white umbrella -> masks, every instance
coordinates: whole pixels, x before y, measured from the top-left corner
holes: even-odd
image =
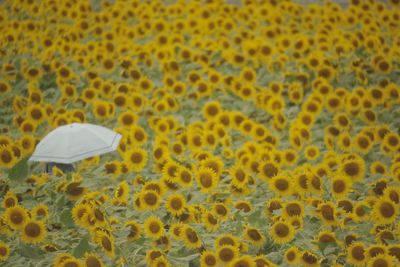
[[[107,128],[101,126],[85,123],[72,123],[72,124],[61,126],[52,131],[40,141],[29,161],[52,162],[68,164],[97,155],[99,155],[116,150],[122,137],[121,135]]]

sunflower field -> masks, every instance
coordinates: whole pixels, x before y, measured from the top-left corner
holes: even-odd
[[[342,5],[331,1],[243,0],[240,4],[218,0],[93,0],[4,0],[0,5],[0,266],[27,266],[81,267],[132,266],[170,267],[355,266],[389,267],[400,266],[400,1],[352,0]],[[52,130],[66,124],[84,122],[101,125],[123,135],[117,151],[77,162],[75,171],[66,173],[55,167],[52,174],[44,173],[44,163],[27,162],[39,141]]]

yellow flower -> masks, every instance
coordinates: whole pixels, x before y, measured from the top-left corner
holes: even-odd
[[[22,240],[27,243],[37,243],[43,241],[47,234],[47,231],[43,222],[39,221],[32,220],[28,220],[25,224],[21,229],[22,235]]]
[[[353,242],[347,249],[347,260],[348,262],[357,266],[364,266],[366,261],[366,253],[365,248],[363,243],[359,242]]]
[[[8,146],[0,145],[0,167],[10,168],[14,166],[15,165],[17,160],[15,156],[11,147],[12,146]]]
[[[143,225],[146,236],[154,240],[156,240],[163,236],[164,234],[164,225],[160,218],[153,216],[146,218]]]
[[[16,205],[18,205],[18,199],[15,193],[11,192],[13,191],[8,191],[5,195],[3,199],[2,204],[3,208],[6,208],[4,209],[10,208]]]
[[[10,250],[6,243],[5,243],[2,241],[0,241],[0,261],[6,261],[8,258],[10,254]]]
[[[45,204],[38,204],[33,208],[31,213],[33,217],[33,219],[44,220],[46,220],[49,216],[48,206]]]
[[[185,197],[181,194],[171,194],[167,199],[165,203],[166,208],[168,212],[175,216],[180,216],[184,211],[186,205],[186,201]]]
[[[208,212],[203,212],[202,217],[202,221],[206,229],[210,231],[215,231],[219,226],[218,220],[213,213],[206,211]]]
[[[263,234],[257,229],[252,227],[247,226],[245,229],[245,233],[244,235],[245,239],[250,241],[251,244],[257,247],[258,247],[262,246],[265,242],[265,238]]]
[[[83,261],[86,266],[89,267],[93,266],[100,267],[105,267],[105,265],[99,256],[93,253],[85,253]]]
[[[202,252],[200,258],[200,266],[203,267],[212,267],[217,266],[217,258],[214,252],[205,250],[205,251]]]
[[[140,148],[133,148],[126,152],[126,153],[124,158],[129,170],[136,172],[139,172],[143,170],[147,163],[147,153],[144,149]]]
[[[138,223],[135,221],[131,220],[131,221],[126,222],[125,226],[130,228],[130,231],[127,237],[128,240],[133,241],[134,241],[140,238],[141,236],[141,229],[139,223]]]
[[[231,245],[223,245],[217,249],[216,253],[218,261],[221,265],[226,264],[228,264],[232,262],[239,256],[239,252],[238,248]]]
[[[17,205],[11,207],[6,209],[4,216],[4,218],[7,223],[12,229],[17,230],[22,228],[29,219],[29,216],[27,210],[21,206]]]
[[[143,208],[145,210],[149,210],[153,211],[159,208],[160,204],[160,198],[158,194],[154,191],[153,190],[150,190],[146,191],[140,192],[140,200],[143,205],[142,209]]]
[[[295,234],[295,230],[293,226],[290,224],[284,221],[276,221],[271,227],[269,232],[274,242],[280,244],[284,244],[289,242],[294,239]]]
[[[302,254],[298,247],[290,247],[290,248],[286,250],[284,257],[285,260],[288,264],[292,265],[296,265],[300,263],[302,258]]]
[[[398,214],[398,206],[393,202],[390,199],[382,197],[373,205],[372,214],[373,218],[377,224],[381,225],[394,223],[393,222],[395,221]]]
[[[202,246],[202,243],[200,237],[197,232],[193,228],[188,225],[185,225],[182,230],[182,238],[187,248],[198,248]]]
[[[219,179],[217,175],[213,169],[205,167],[200,167],[197,171],[196,175],[196,179],[202,193],[206,193],[211,192],[217,187],[219,180]]]

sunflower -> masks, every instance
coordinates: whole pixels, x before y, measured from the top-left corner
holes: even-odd
[[[127,238],[130,241],[134,241],[140,238],[141,236],[141,231],[140,224],[135,221],[132,220],[125,223],[125,226],[129,228],[129,230],[130,230],[128,235]]]
[[[319,266],[319,261],[317,257],[317,256],[310,252],[306,251],[302,253],[301,259],[304,267],[315,267]]]
[[[277,176],[280,170],[277,164],[273,162],[268,161],[263,163],[260,166],[260,171],[259,173],[260,177],[263,181],[267,181],[276,176]]]
[[[185,197],[181,194],[171,194],[167,199],[165,205],[168,212],[175,216],[180,216],[184,211],[186,205],[186,201]]]
[[[224,169],[224,165],[222,160],[218,157],[210,157],[206,159],[200,161],[200,167],[212,169],[216,174],[218,178],[220,177]]]
[[[121,126],[128,128],[130,128],[138,122],[138,118],[139,119],[137,114],[131,111],[125,111],[121,113],[120,113],[118,117],[118,121]]]
[[[257,247],[260,247],[264,245],[265,241],[266,240],[264,235],[258,229],[251,227],[247,226],[244,231],[244,237],[245,239],[250,241],[251,244]]]
[[[21,229],[22,235],[22,240],[27,243],[37,243],[43,241],[47,234],[47,231],[43,222],[39,221],[32,220],[28,220],[25,224]]]
[[[21,137],[18,142],[20,149],[21,147],[24,154],[29,154],[33,151],[35,147],[36,141],[35,137],[29,134],[28,134]]]
[[[151,267],[171,267],[170,263],[169,263],[165,257],[159,257],[152,263]]]
[[[132,148],[126,152],[124,159],[130,171],[139,172],[143,170],[147,163],[147,151],[141,148]]]
[[[105,265],[99,256],[94,253],[88,253],[86,252],[84,256],[84,257],[83,261],[86,266],[87,267],[105,267]]]
[[[351,217],[355,222],[359,222],[366,221],[369,217],[370,216],[366,209],[367,206],[365,202],[364,201],[360,201],[362,202],[359,202],[354,205],[353,212]]]
[[[145,182],[142,188],[143,191],[155,191],[159,196],[163,196],[166,190],[166,189],[163,185],[163,184],[158,181],[149,181]]]
[[[33,219],[44,220],[45,220],[49,217],[49,213],[48,206],[45,204],[38,204],[33,208],[31,212]]]
[[[313,145],[309,145],[311,146],[307,146],[304,151],[304,155],[307,160],[310,161],[318,159],[319,155],[320,155],[320,151],[318,147],[319,146]]]
[[[364,266],[366,262],[366,252],[364,244],[360,242],[353,242],[347,249],[347,260],[348,262],[357,266]]]
[[[74,201],[78,200],[79,199],[87,192],[87,188],[81,186],[81,181],[77,180],[79,181],[73,181],[68,183],[65,187],[65,191],[69,200]]]
[[[93,104],[92,105],[92,111],[96,118],[102,120],[110,117],[109,110],[109,103],[105,101],[101,100],[94,100]]]
[[[13,192],[8,190],[4,197],[2,203],[3,208],[8,209],[6,208],[10,208],[16,205],[18,205],[18,200],[17,195]]]
[[[114,193],[113,204],[122,205],[127,205],[129,193],[129,186],[127,182],[128,181],[122,181],[118,186]]]
[[[290,247],[290,248],[286,250],[284,257],[285,261],[290,265],[297,265],[301,262],[302,258],[302,254],[299,248],[297,247]]]
[[[84,265],[81,260],[80,260],[76,258],[71,256],[72,257],[67,258],[59,263],[60,264],[54,266],[61,267],[84,267]]]
[[[164,235],[164,225],[160,218],[153,216],[146,218],[143,224],[144,229],[145,233],[146,236],[154,240],[156,240],[160,238]]]
[[[398,214],[398,206],[388,198],[380,198],[373,206],[372,212],[372,216],[376,223],[380,225],[389,224],[393,223],[395,221]]]
[[[373,258],[381,254],[383,255],[388,254],[388,247],[384,245],[379,244],[375,244],[368,247],[367,252],[366,250],[367,258],[369,259]]]
[[[0,167],[10,168],[14,166],[17,160],[11,147],[12,146],[8,146],[0,145]]]
[[[176,240],[181,240],[182,238],[182,232],[184,228],[185,224],[181,222],[177,222],[179,223],[175,223],[171,224],[169,231]]]
[[[152,266],[153,263],[158,259],[163,258],[165,257],[162,251],[161,251],[157,249],[146,250],[146,261],[148,264],[148,265]]]
[[[222,112],[222,108],[220,102],[216,101],[210,101],[205,104],[203,108],[203,116],[207,119],[213,119],[217,117]]]
[[[113,237],[108,235],[106,232],[102,231],[96,231],[95,234],[95,241],[102,249],[106,254],[108,257],[113,258],[115,255],[115,248],[114,239]]]
[[[316,211],[317,211],[319,216],[325,225],[336,225],[337,223],[337,212],[335,206],[332,202],[323,202],[319,204]]]
[[[352,182],[349,178],[342,176],[338,176],[337,174],[331,181],[331,191],[333,195],[337,198],[342,198],[346,196],[348,194],[352,187]]]
[[[249,178],[247,173],[243,167],[239,164],[235,164],[235,165],[231,167],[229,172],[231,177],[231,184],[238,188],[241,188],[247,185],[248,181]]]
[[[339,169],[339,173],[349,178],[353,181],[359,181],[363,179],[365,174],[365,163],[363,159],[360,157],[355,155],[351,158],[346,159],[340,164]]]
[[[191,227],[189,225],[185,225],[182,230],[182,239],[187,247],[192,249],[199,248],[203,245],[202,244],[200,237],[196,231]]]
[[[293,226],[289,223],[281,220],[282,221],[276,221],[271,227],[269,232],[274,242],[278,244],[284,244],[290,242],[295,236],[295,230]]]
[[[292,201],[285,204],[283,210],[283,215],[287,218],[299,216],[300,217],[304,216],[304,205],[302,202],[298,201]]]
[[[200,258],[200,266],[203,267],[212,267],[217,266],[217,258],[214,252],[208,251],[206,250],[202,252]]]
[[[218,218],[212,213],[207,211],[208,212],[203,212],[202,217],[202,221],[205,227],[208,231],[215,231],[219,226]]]
[[[237,201],[235,204],[235,208],[244,212],[245,213],[250,213],[248,212],[252,211],[252,206],[250,202],[246,200],[242,200],[244,201]]]
[[[84,223],[83,216],[86,214],[90,213],[92,209],[91,205],[87,204],[79,203],[80,204],[75,204],[75,205],[72,209],[72,216],[74,223],[78,225],[82,226],[86,225]]]
[[[217,249],[225,245],[229,245],[231,246],[238,247],[239,249],[240,243],[237,237],[229,233],[225,233],[220,235],[215,239],[215,248],[217,248]]]
[[[163,165],[162,170],[162,174],[164,179],[171,182],[175,182],[177,179],[177,173],[180,167],[181,167],[180,164],[175,161],[171,159],[170,160],[166,160],[168,161]]]
[[[25,225],[29,218],[28,211],[24,208],[22,206],[16,205],[9,208],[7,208],[4,214],[4,218],[7,223],[12,229],[16,230],[20,229]]]
[[[219,178],[213,169],[205,167],[199,167],[196,174],[196,179],[202,193],[206,193],[211,192],[217,187],[219,180]]]
[[[319,233],[316,241],[319,243],[337,243],[337,240],[335,236],[335,233],[333,232],[322,230],[324,231],[320,231]]]
[[[288,176],[283,174],[281,174],[276,176],[275,176],[270,180],[268,182],[270,189],[278,194],[282,196],[286,196],[292,194],[293,188],[292,183]]]
[[[384,152],[389,153],[393,153],[399,150],[400,146],[400,139],[398,134],[390,132],[391,133],[388,133],[384,136],[383,141],[381,144],[381,148]]]
[[[2,261],[6,261],[10,254],[10,250],[8,246],[2,241],[0,241],[0,262]]]
[[[0,83],[0,94],[4,94],[11,90],[11,87],[8,82],[1,80]]]
[[[220,264],[221,265],[225,264],[229,264],[235,260],[239,255],[239,251],[238,248],[231,245],[223,245],[217,249],[216,254],[218,261]]]
[[[154,211],[154,210],[158,209],[161,203],[160,200],[160,196],[155,191],[151,190],[146,190],[148,191],[144,191],[140,192],[140,200],[143,205],[143,209],[146,210]]]

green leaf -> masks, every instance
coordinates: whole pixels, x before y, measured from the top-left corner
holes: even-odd
[[[66,209],[61,213],[60,218],[61,223],[65,225],[67,227],[72,227],[74,226],[74,222],[72,218],[71,210],[70,209]]]
[[[20,244],[19,248],[18,249],[19,254],[24,257],[34,259],[44,259],[43,252],[37,247],[26,244]]]
[[[29,157],[24,157],[26,158],[21,159],[14,167],[9,170],[9,178],[12,180],[18,181],[22,181],[28,174],[28,166],[27,162]]]
[[[73,255],[78,258],[82,257],[85,253],[86,252],[90,251],[90,246],[88,240],[89,242],[89,236],[86,235],[84,238],[83,237],[73,251]]]

